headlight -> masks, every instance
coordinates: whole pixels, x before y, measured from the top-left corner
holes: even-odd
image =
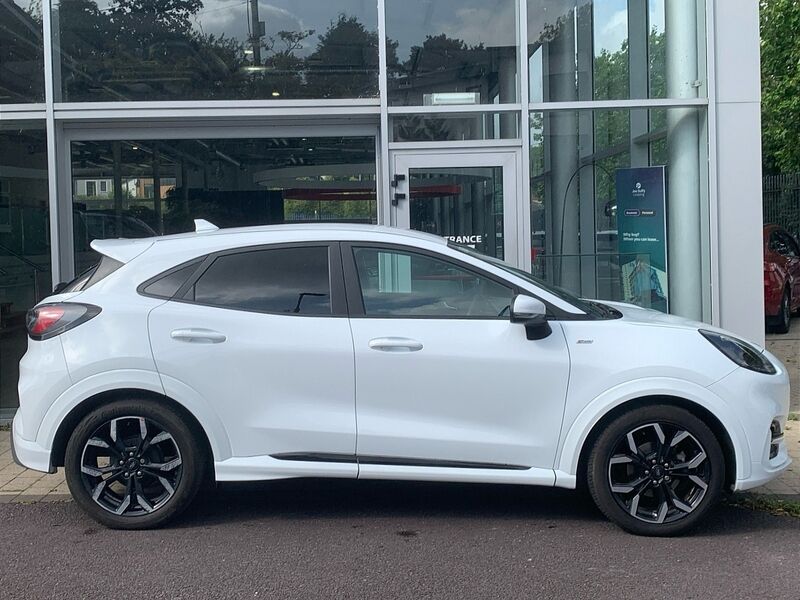
[[[709,342],[736,364],[744,368],[757,372],[765,374],[775,374],[777,371],[774,365],[757,349],[745,341],[723,334],[707,330],[699,330],[699,333],[705,337]]]

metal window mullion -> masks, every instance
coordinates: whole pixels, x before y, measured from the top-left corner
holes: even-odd
[[[529,110],[534,111],[548,112],[557,111],[634,109],[639,108],[670,108],[693,107],[706,107],[709,103],[708,98],[700,97],[694,98],[638,99],[598,101],[541,102],[529,104]]]
[[[706,40],[706,80],[710,83],[706,86],[708,99],[707,114],[708,172],[709,228],[709,249],[711,297],[711,323],[716,326],[721,325],[720,298],[719,260],[718,246],[719,242],[718,160],[717,151],[716,54],[715,27],[715,0],[706,0],[705,32]]]
[[[392,115],[438,114],[471,113],[518,112],[521,108],[521,103],[509,103],[505,104],[470,104],[435,106],[395,106],[387,107],[388,113]]]
[[[61,212],[59,204],[58,183],[58,161],[56,127],[54,109],[54,93],[52,33],[52,8],[50,0],[43,0],[42,4],[44,77],[45,77],[45,115],[48,179],[48,196],[51,268],[51,277],[53,286],[63,279],[63,241],[60,234],[60,218]]]
[[[518,265],[524,270],[532,272],[531,255],[532,238],[531,231],[531,202],[530,167],[531,163],[530,126],[530,89],[528,59],[527,4],[527,0],[519,0],[518,9],[518,42],[520,91],[519,98],[521,103],[520,120],[520,134],[522,142],[521,167],[517,176],[520,194],[517,204],[518,228]]]
[[[377,213],[378,223],[382,225],[393,225],[392,221],[393,217],[390,202],[390,179],[391,175],[389,145],[390,139],[388,109],[388,74],[386,44],[386,30],[385,7],[386,0],[378,0],[378,35],[379,57],[379,82],[380,120],[378,140],[379,145],[378,164],[379,172],[377,192]]]

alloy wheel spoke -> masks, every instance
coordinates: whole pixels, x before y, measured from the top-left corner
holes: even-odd
[[[678,444],[690,435],[688,431],[682,430],[678,430],[674,435],[671,440],[669,444],[670,448],[674,448]]]
[[[674,465],[671,470],[673,471],[692,470],[697,468],[704,462],[707,457],[706,453],[702,449],[698,454],[690,460],[685,462]]]
[[[158,472],[168,472],[173,470],[182,464],[182,461],[180,457],[177,457],[165,463],[150,463],[145,465],[144,467],[147,471]]]
[[[135,478],[134,483],[135,497],[137,502],[139,506],[149,513],[153,512],[154,508],[150,503],[145,496],[140,480],[137,478]]]
[[[99,467],[87,465],[82,465],[80,470],[84,473],[93,477],[101,477],[106,474],[111,473],[122,469],[117,465],[111,465],[103,467]]]
[[[611,487],[611,491],[615,493],[626,494],[634,491],[644,483],[648,481],[648,478],[644,477],[641,477],[629,483],[618,483],[616,484],[612,483]]]
[[[629,511],[630,514],[635,517],[637,516],[638,509],[642,493],[649,487],[651,481],[646,480],[640,487],[635,494],[631,500]]]
[[[680,499],[672,488],[668,485],[664,484],[663,486],[666,496],[671,504],[676,508],[687,514],[694,510],[694,506],[688,504]]]

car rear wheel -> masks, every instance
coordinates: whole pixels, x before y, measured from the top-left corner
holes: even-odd
[[[151,400],[120,400],[101,407],[91,412],[81,421],[68,442],[65,459],[65,474],[70,491],[77,504],[94,519],[109,527],[119,529],[144,529],[158,527],[183,512],[193,499],[202,483],[205,458],[197,437],[175,411]]]
[[[587,483],[596,504],[608,518],[629,532],[640,535],[668,536],[684,533],[697,524],[720,497],[725,479],[725,462],[719,442],[705,423],[684,409],[665,405],[655,405],[632,410],[616,419],[600,434],[591,451],[587,466]]]
[[[789,333],[791,317],[792,312],[791,307],[791,294],[789,288],[784,289],[779,312],[775,319],[774,328],[773,328],[776,333]]]

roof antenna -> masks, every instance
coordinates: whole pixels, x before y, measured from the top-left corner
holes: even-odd
[[[216,231],[219,229],[217,226],[204,219],[195,219],[194,221],[196,233],[204,233]]]

